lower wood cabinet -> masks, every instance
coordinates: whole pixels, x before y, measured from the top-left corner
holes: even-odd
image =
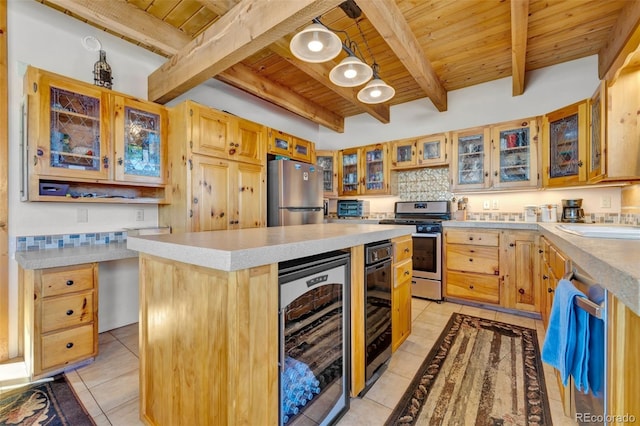
[[[32,377],[52,375],[67,368],[72,365],[96,356],[98,352],[98,263],[92,263],[73,266],[32,270],[20,269],[19,276],[21,287],[24,291],[25,359]]]
[[[539,252],[538,254],[539,236],[537,231],[519,230],[475,229],[445,229],[445,239],[444,261],[445,267],[445,296],[493,305],[516,310],[540,313],[543,308],[540,281]]]
[[[393,286],[392,293],[392,351],[395,351],[407,338],[411,332],[411,288],[412,266],[412,249],[413,245],[411,236],[394,239],[392,241],[394,249],[394,261],[392,271]]]
[[[445,296],[471,300],[485,303],[500,304],[500,260],[499,245],[500,235],[499,231],[490,230],[475,230],[449,229],[444,231],[445,237]]]

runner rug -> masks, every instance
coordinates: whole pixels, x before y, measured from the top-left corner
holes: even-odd
[[[70,425],[74,426],[95,425],[93,421],[77,398],[65,376],[62,374],[55,377],[53,381],[32,385],[22,389],[9,392],[5,395],[0,395],[0,425],[42,425],[53,426]]]
[[[552,424],[536,331],[532,329],[461,314],[454,313],[438,340],[419,369],[407,390],[387,421],[385,425],[548,425]]]

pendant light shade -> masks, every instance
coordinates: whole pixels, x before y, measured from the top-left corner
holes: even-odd
[[[299,59],[311,63],[319,63],[328,61],[336,57],[342,51],[342,42],[338,36],[323,25],[318,23],[313,23],[295,35],[291,40],[290,45],[290,49],[293,55]]]
[[[350,55],[342,60],[341,62],[332,69],[329,75],[330,80],[335,84],[342,87],[354,87],[365,83],[372,77],[373,71],[371,67],[355,56]]]
[[[364,103],[371,104],[382,103],[392,98],[395,94],[395,89],[394,89],[379,78],[375,78],[368,83],[364,88],[360,90],[357,96],[358,100]]]

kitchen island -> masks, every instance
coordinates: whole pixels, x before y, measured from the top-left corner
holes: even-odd
[[[369,224],[321,224],[149,236],[128,238],[127,247],[139,252],[140,272],[140,403],[141,417],[146,424],[278,424],[279,371],[278,366],[278,262],[344,249],[351,251],[351,343],[352,365],[351,392],[356,395],[364,385],[364,244],[410,235],[410,230],[402,226]]]

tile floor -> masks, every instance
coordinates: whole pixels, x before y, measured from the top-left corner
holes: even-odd
[[[386,371],[364,397],[352,399],[350,411],[338,422],[339,426],[361,425],[365,426],[382,425],[406,389],[419,366],[446,324],[453,311],[492,319],[537,329],[541,345],[544,334],[542,321],[453,303],[439,304],[414,297],[412,308],[412,334],[394,354]],[[124,327],[99,334],[99,355],[93,363],[67,373],[69,379],[87,410],[98,425],[133,426],[142,424],[138,416],[139,373],[138,356],[138,324],[132,324]],[[545,378],[554,425],[576,425],[573,421],[563,415],[557,383],[552,369],[545,364]]]

